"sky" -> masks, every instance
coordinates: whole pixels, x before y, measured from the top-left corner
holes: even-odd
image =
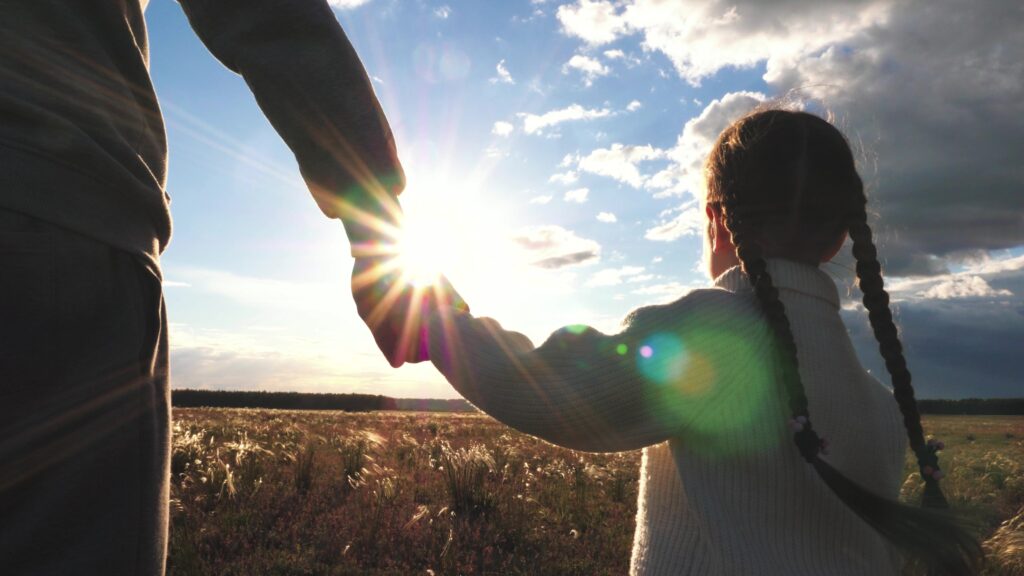
[[[831,113],[853,145],[869,197],[869,210],[918,398],[1024,396],[1024,170],[1024,5],[1012,0],[968,4],[944,0],[732,0],[505,1],[331,0],[335,15],[362,59],[396,137],[409,184],[401,198],[418,255],[444,271],[478,316],[490,316],[539,343],[560,326],[583,323],[612,334],[628,312],[642,305],[672,301],[709,282],[702,265],[701,165],[719,131],[765,100]],[[348,288],[352,262],[341,223],[324,217],[305,188],[292,155],[260,112],[246,84],[207,53],[174,0],[152,0],[147,8],[152,76],[167,121],[174,237],[162,261],[170,320],[173,387],[373,393],[399,397],[450,398],[458,396],[428,364],[391,369],[356,313]],[[821,268],[835,278],[843,299],[842,314],[864,366],[888,383],[856,291],[848,250]]]

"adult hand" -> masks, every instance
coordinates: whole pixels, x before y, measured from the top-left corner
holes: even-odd
[[[400,367],[404,362],[418,363],[429,359],[429,319],[435,310],[452,310],[469,313],[469,307],[446,278],[442,276],[433,284],[426,286],[418,286],[409,281],[394,256],[376,256],[356,259],[352,277],[352,291],[359,315],[370,329],[379,348],[393,367]]]

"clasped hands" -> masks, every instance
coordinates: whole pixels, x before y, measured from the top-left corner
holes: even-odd
[[[369,186],[349,194],[337,207],[351,245],[355,260],[351,281],[351,290],[359,315],[369,328],[380,350],[394,368],[407,362],[418,363],[429,359],[431,341],[444,335],[431,333],[430,322],[437,314],[468,313],[470,308],[446,278],[439,274],[429,283],[415,282],[410,271],[403,268],[407,263],[401,252],[402,225],[404,216],[397,197],[404,183],[404,179],[388,193],[383,186]]]
[[[440,275],[431,285],[416,285],[399,265],[400,259],[393,255],[356,257],[352,277],[352,293],[360,316],[370,329],[379,348],[393,367],[398,367],[407,362],[416,363],[430,359],[430,344],[433,339],[442,338],[444,334],[432,332],[430,320],[438,313],[469,312],[469,307],[446,278]]]

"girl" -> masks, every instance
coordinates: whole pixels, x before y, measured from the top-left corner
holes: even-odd
[[[694,291],[671,304],[638,309],[627,318],[624,331],[611,337],[581,326],[558,330],[541,346],[487,318],[475,318],[462,307],[437,306],[424,317],[425,354],[460,393],[479,408],[512,427],[568,448],[589,451],[618,451],[644,448],[631,574],[780,574],[835,575],[898,574],[903,553],[945,574],[974,573],[981,558],[980,546],[945,513],[898,504],[907,439],[916,456],[925,485],[923,505],[945,508],[936,453],[941,443],[926,443],[865,211],[866,200],[848,143],[832,124],[809,113],[772,110],[751,113],[722,132],[706,162],[706,262],[715,287]],[[840,317],[836,285],[818,266],[836,255],[847,235],[851,237],[862,298],[892,380],[892,393],[862,369]]]

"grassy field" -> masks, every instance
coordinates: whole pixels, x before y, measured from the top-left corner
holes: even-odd
[[[625,574],[628,567],[636,503],[639,453],[587,454],[558,448],[512,430],[485,416],[423,413],[352,413],[217,409],[175,409],[169,572],[176,575],[355,574]],[[926,418],[925,429],[947,443],[941,461],[950,474],[943,487],[954,506],[981,523],[990,552],[986,574],[1024,574],[1024,417],[936,416]],[[908,477],[903,496],[911,500],[919,483]]]

